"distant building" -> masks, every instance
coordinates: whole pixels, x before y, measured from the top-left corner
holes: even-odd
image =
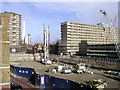
[[[67,54],[76,54],[81,51],[81,52],[84,51],[85,56],[87,53],[85,49],[87,49],[87,47],[85,47],[86,44],[89,45],[107,44],[109,40],[107,40],[111,37],[107,37],[109,33],[108,33],[110,28],[109,27],[105,27],[97,25],[84,24],[80,23],[70,22],[65,22],[61,23],[61,41],[62,41],[60,45],[59,46],[59,55],[60,53]],[[110,44],[114,44],[113,38],[112,37],[109,43]],[[116,35],[119,36],[118,34],[118,33],[117,29],[113,29],[116,30]],[[82,41],[84,41],[83,45],[82,43],[81,45]],[[119,38],[120,38],[120,37],[117,37]]]
[[[26,38],[25,34],[26,36],[25,27],[25,21],[23,21],[23,29],[22,40],[24,45],[25,43],[25,36]]]
[[[24,42],[25,44],[30,45],[31,43],[31,35],[29,33],[26,37],[25,35]]]

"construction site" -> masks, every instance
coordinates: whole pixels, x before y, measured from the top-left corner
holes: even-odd
[[[104,89],[119,89],[120,83],[120,32],[119,28],[116,28],[116,24],[117,16],[115,18],[114,23],[111,23],[111,21],[106,11],[102,10],[99,11],[105,16],[108,26],[99,25],[101,24],[95,25],[85,24],[74,22],[62,22],[61,25],[61,41],[62,42],[58,43],[57,54],[51,54],[49,53],[50,47],[49,45],[50,41],[50,31],[49,24],[47,30],[45,24],[43,24],[43,45],[42,43],[39,52],[36,45],[33,46],[29,49],[25,49],[25,51],[23,51],[20,45],[16,45],[12,47],[12,51],[16,51],[14,47],[20,48],[21,52],[10,52],[10,38],[9,33],[13,29],[10,29],[9,24],[11,17],[11,15],[7,13],[1,13],[0,18],[1,19],[0,26],[0,49],[1,47],[0,54],[0,74],[1,72],[0,79],[0,88],[8,88],[13,90],[18,89],[22,90],[31,88],[32,89],[45,89],[49,90],[50,89],[54,90],[59,89],[67,89],[71,90],[76,88],[79,89],[89,89],[93,90],[95,89],[99,90]],[[11,35],[14,33],[16,32],[12,32]],[[14,15],[18,15],[20,14],[16,14]],[[20,17],[21,19],[21,14]]]

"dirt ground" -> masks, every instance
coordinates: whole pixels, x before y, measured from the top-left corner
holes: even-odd
[[[107,81],[107,87],[105,88],[120,88],[119,85],[120,87],[120,77],[112,75],[106,74],[105,75],[104,71],[102,71],[95,69],[90,69],[91,72],[92,70],[94,74],[90,74],[86,73],[80,74],[73,73],[69,74],[53,73],[49,73],[45,71],[49,68],[54,68],[54,65],[51,65],[47,66],[43,64],[39,63],[41,62],[35,61],[22,61],[20,62],[10,62],[11,65],[22,67],[27,67],[34,68],[37,74],[46,74],[48,75],[57,77],[66,79],[74,81],[78,83],[86,84],[86,81],[89,81],[95,79],[102,79],[103,81]]]

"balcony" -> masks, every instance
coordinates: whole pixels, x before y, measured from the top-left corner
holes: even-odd
[[[14,23],[18,23],[15,21],[11,22]]]
[[[11,27],[16,28],[18,27],[15,25],[11,25]]]
[[[16,39],[11,39],[11,41],[16,41]]]
[[[16,16],[12,16],[13,20],[14,19],[18,18]]]
[[[14,35],[16,38],[16,34],[11,34],[12,38]]]
[[[13,33],[17,31],[16,30],[12,30]]]

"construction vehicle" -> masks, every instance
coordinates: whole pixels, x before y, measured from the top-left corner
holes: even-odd
[[[87,82],[87,86],[90,88],[98,90],[100,90],[106,87],[107,85],[106,81],[103,82],[101,79],[96,80],[98,79],[94,79],[91,81]]]
[[[80,64],[76,64],[74,68],[74,71],[79,74],[83,74],[81,73],[85,72],[86,68],[84,63],[78,63]]]
[[[62,72],[62,70],[64,66],[60,65],[59,66],[58,64],[57,69],[58,72]]]
[[[67,74],[68,74],[72,73],[72,69],[70,65],[65,65],[62,69],[62,73]]]
[[[72,72],[70,68],[63,68],[62,73],[67,74],[73,73]]]

